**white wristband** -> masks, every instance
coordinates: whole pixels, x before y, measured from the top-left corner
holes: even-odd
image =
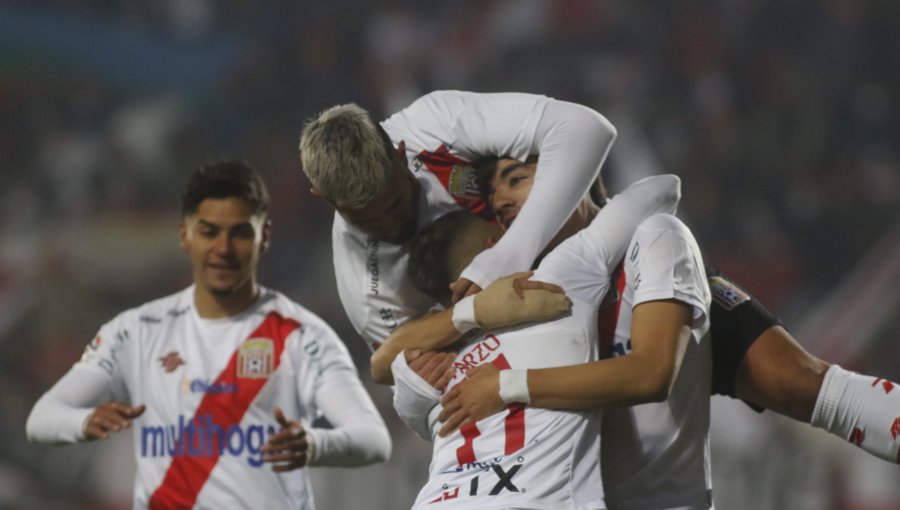
[[[470,330],[478,327],[475,317],[475,312],[474,303],[475,295],[470,295],[457,302],[454,306],[451,320],[455,328],[461,333],[465,333]]]
[[[527,369],[510,369],[499,371],[499,396],[504,403],[519,403],[530,404],[530,396],[527,381]]]

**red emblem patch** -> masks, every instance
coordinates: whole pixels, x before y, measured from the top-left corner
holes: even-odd
[[[899,417],[897,418],[896,418],[892,425],[891,430],[891,436],[892,440],[898,439],[897,438],[900,434],[900,417]]]
[[[185,362],[180,356],[177,352],[173,351],[168,353],[164,356],[159,358],[161,365],[167,373],[171,373],[176,370],[178,366],[186,364]]]

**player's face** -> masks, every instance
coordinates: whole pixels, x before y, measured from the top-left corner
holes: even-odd
[[[492,192],[488,199],[489,203],[501,225],[505,228],[509,227],[515,219],[526,201],[532,187],[537,165],[537,162],[521,162],[514,159],[504,158],[498,160],[496,170],[491,184]]]
[[[392,175],[384,190],[370,201],[366,206],[359,208],[337,207],[338,212],[351,224],[373,239],[394,244],[401,244],[412,238],[416,231],[419,194],[419,185],[415,178],[404,165],[398,164],[393,169]]]
[[[218,297],[238,296],[244,293],[252,297],[256,290],[256,275],[260,255],[268,246],[270,223],[263,214],[255,214],[250,205],[243,199],[232,197],[221,199],[206,199],[199,204],[196,213],[184,219],[181,229],[181,247],[191,256],[194,280],[199,291],[206,292]]]

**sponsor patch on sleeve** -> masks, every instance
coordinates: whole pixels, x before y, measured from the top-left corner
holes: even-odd
[[[708,280],[713,299],[717,304],[727,310],[731,310],[742,303],[750,301],[751,296],[734,284],[726,279],[715,275]]]

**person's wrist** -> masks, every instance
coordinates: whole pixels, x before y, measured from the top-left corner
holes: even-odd
[[[451,320],[457,331],[461,333],[465,333],[472,329],[479,327],[475,317],[475,295],[470,295],[460,300],[454,305]]]
[[[510,369],[499,371],[499,395],[502,401],[507,404],[516,403],[530,404],[530,397],[527,379],[527,369]]]

